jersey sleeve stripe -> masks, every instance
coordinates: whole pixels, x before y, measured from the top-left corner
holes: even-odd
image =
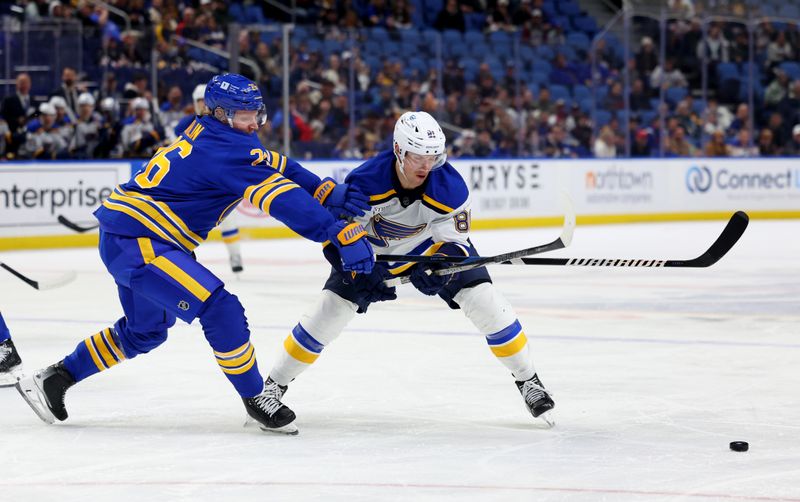
[[[256,207],[260,207],[262,202],[267,195],[280,186],[289,184],[293,184],[291,180],[283,178],[283,179],[267,185],[262,186],[258,191],[254,192],[250,200],[252,204]]]
[[[146,227],[156,235],[162,238],[166,241],[174,244],[180,248],[186,250],[191,251],[191,249],[187,249],[166,232],[157,225],[145,215],[141,213],[137,210],[124,204],[112,202],[109,198],[103,202],[103,206],[111,210],[117,211],[126,214]]]
[[[283,193],[284,193],[296,188],[301,188],[296,184],[292,183],[285,185],[281,186],[272,191],[263,201],[260,206],[262,210],[265,214],[269,215],[270,206],[275,198]]]
[[[150,204],[155,206],[165,215],[188,237],[200,244],[204,240],[202,237],[191,231],[184,221],[178,216],[172,210],[165,202],[157,201],[146,195],[128,191],[120,190],[123,194],[148,201]]]
[[[126,196],[114,191],[109,197],[109,200],[114,200],[115,202],[124,203],[139,210],[141,215],[155,223],[162,228],[181,244],[181,246],[187,249],[194,249],[200,243],[186,236],[161,213],[154,207],[150,205],[145,201],[138,198]]]
[[[397,276],[408,270],[417,263],[405,263],[405,264],[395,267],[389,269],[388,271],[393,275]],[[443,242],[439,242],[433,244],[420,254],[424,256],[429,256],[434,254],[441,248],[444,243]]]
[[[422,203],[426,206],[441,214],[447,214],[451,213],[455,210],[441,203],[436,201],[430,197],[425,193],[422,198]]]
[[[251,199],[252,194],[259,189],[264,186],[273,182],[278,179],[283,177],[280,174],[276,173],[267,178],[267,179],[257,184],[253,185],[247,187],[244,193],[244,198]]]

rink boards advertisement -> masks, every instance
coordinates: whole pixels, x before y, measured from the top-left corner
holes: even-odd
[[[578,216],[578,224],[725,218],[738,209],[746,211],[754,217],[800,218],[800,158],[758,159],[726,159],[692,158],[688,159],[468,159],[451,161],[471,190],[473,228],[496,228],[547,225],[559,225],[563,211],[560,193],[568,194]],[[97,239],[92,233],[68,235],[71,231],[57,223],[57,217],[62,214],[74,222],[89,225],[96,223],[91,213],[116,185],[129,179],[132,171],[140,169],[141,162],[11,162],[0,165],[0,249],[93,244]],[[236,216],[244,234],[253,237],[286,237],[292,235],[283,225],[244,202],[237,209]],[[339,183],[358,165],[358,161],[307,161],[302,164],[322,178],[330,176]]]

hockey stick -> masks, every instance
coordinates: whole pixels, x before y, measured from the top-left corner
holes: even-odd
[[[74,280],[76,276],[75,271],[69,271],[54,279],[43,281],[45,280],[35,280],[26,276],[4,263],[0,262],[0,266],[7,271],[32,287],[38,290],[43,290],[56,288],[64,285]]]
[[[76,232],[80,233],[84,233],[95,229],[99,227],[99,224],[96,224],[85,227],[83,227],[73,222],[62,215],[59,215],[57,218],[58,222],[70,229]]]
[[[489,264],[504,263],[517,263],[523,257],[568,247],[571,242],[576,222],[576,217],[571,204],[567,201],[567,209],[564,219],[561,235],[553,241],[546,244],[532,247],[488,257],[472,256],[431,256],[409,255],[377,255],[375,261],[425,262],[423,263],[438,262],[459,263],[459,265],[435,271],[435,275],[445,275],[476,268]],[[402,276],[383,281],[386,286],[391,287],[410,282],[410,276]]]
[[[712,266],[724,256],[737,242],[748,226],[749,218],[743,211],[737,211],[731,218],[719,236],[706,251],[696,258],[685,260],[624,259],[594,258],[520,258],[517,264],[534,265],[581,266],[604,267],[656,267],[703,268]],[[509,261],[501,264],[516,264]]]

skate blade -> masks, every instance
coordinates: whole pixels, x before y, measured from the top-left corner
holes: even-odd
[[[31,376],[26,376],[20,379],[15,386],[19,393],[41,420],[49,424],[54,424],[56,418],[50,410],[46,403],[43,393],[35,381],[35,375]]]
[[[275,428],[270,428],[265,426],[256,420],[249,416],[248,416],[244,424],[244,428],[253,427],[258,427],[261,431],[279,434],[288,435],[299,435],[299,430],[294,423],[290,423],[281,427]]]
[[[549,429],[555,427],[555,420],[551,410],[549,410],[534,418],[540,420],[546,424]]]
[[[16,385],[19,380],[23,377],[23,370],[21,365],[18,365],[10,371],[4,373],[0,373],[0,387],[12,387]]]

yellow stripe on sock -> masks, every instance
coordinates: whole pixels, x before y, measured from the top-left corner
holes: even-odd
[[[490,346],[491,351],[498,357],[507,357],[515,355],[523,349],[527,343],[527,339],[524,332],[520,332],[519,335],[504,345],[496,346]]]
[[[250,344],[249,340],[239,347],[231,351],[227,352],[222,352],[214,351],[215,356],[224,358],[229,357],[236,356],[243,352],[247,349]]]
[[[251,358],[254,352],[254,346],[250,345],[248,350],[241,356],[237,357],[233,359],[217,359],[218,364],[223,367],[232,368],[240,366],[246,362],[250,358]]]
[[[113,339],[112,328],[106,328],[103,333],[106,342],[108,346],[117,357],[120,362],[126,359],[124,353],[118,348]]]
[[[255,355],[253,355],[248,363],[244,366],[240,368],[234,369],[230,369],[222,367],[221,368],[224,373],[229,374],[236,375],[244,373],[252,368],[256,361]]]
[[[104,342],[101,333],[96,333],[92,338],[96,347],[103,359],[107,367],[111,367],[117,364],[116,360],[111,353]]]
[[[299,361],[308,364],[312,364],[320,355],[309,351],[303,347],[296,341],[292,335],[289,335],[284,342],[284,348],[290,356]]]
[[[101,361],[97,353],[94,348],[90,338],[85,338],[84,342],[89,352],[91,357],[99,371],[105,370],[106,368]]]

